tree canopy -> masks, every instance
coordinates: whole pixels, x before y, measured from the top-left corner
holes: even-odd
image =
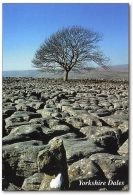
[[[43,71],[51,71],[49,72],[63,71],[64,73],[64,81],[68,80],[68,75],[69,71],[73,71],[78,72],[85,70],[89,71],[90,69],[94,68],[91,62],[93,62],[98,65],[106,69],[110,66],[110,59],[104,55],[102,51],[100,51],[100,46],[99,48],[98,42],[102,40],[102,36],[100,33],[78,26],[72,26],[74,27],[61,28],[63,29],[59,30],[44,41],[44,42],[36,52],[34,57],[32,61],[34,67],[41,69]]]

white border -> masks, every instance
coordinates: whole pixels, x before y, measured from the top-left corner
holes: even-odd
[[[130,126],[129,124],[130,130],[130,134],[129,136],[130,140],[129,144],[130,150],[130,156],[129,154],[130,163],[129,174],[130,190],[126,192],[123,192],[125,194],[126,193],[127,193],[131,194],[133,190],[133,186],[132,184],[133,178],[132,167],[131,167],[133,164],[133,160],[132,155],[133,157],[132,147],[132,143],[133,131],[131,121],[133,120],[132,118],[133,102],[132,104],[133,98],[133,93],[131,87],[133,88],[133,83],[131,78],[133,74],[132,61],[132,54],[131,50],[132,44],[132,25],[131,25],[133,20],[132,19],[132,9],[133,1],[129,0],[130,1],[124,0],[126,1],[120,0],[111,0],[113,1],[105,0],[107,1],[95,0],[97,1],[92,0],[88,1],[88,0],[66,0],[43,0],[44,1],[37,0],[39,1],[33,0],[27,0],[29,1],[23,0],[14,1],[10,0],[2,0],[0,4],[0,11],[1,15],[0,22],[0,34],[1,42],[2,44],[2,3],[129,3],[130,5],[130,45],[130,68],[130,75],[129,73],[130,79],[130,106]],[[27,192],[23,191],[19,192],[3,192],[2,189],[2,183],[3,182],[0,182],[0,186],[1,192],[7,195],[13,193],[24,193],[29,194],[34,193],[38,194],[42,193],[47,194],[59,193],[63,194],[64,193],[75,194],[77,195],[82,193],[86,193],[91,194],[91,193],[95,194],[100,193],[100,195],[107,193],[116,194],[121,194],[122,192],[122,191],[108,191],[102,192],[94,191],[96,192],[88,191],[83,191],[79,192],[77,191],[73,192],[69,191],[61,192],[45,192],[47,191],[39,192],[35,191]],[[2,62],[3,61],[1,60],[0,82],[0,83],[1,89],[0,87],[1,96],[2,97]],[[1,43],[0,49],[1,57],[1,59],[2,59],[2,45]],[[0,173],[2,178],[2,163],[1,164]],[[2,100],[2,98],[1,97],[0,99],[0,104],[2,109]],[[2,120],[2,113],[0,116],[0,123]],[[2,133],[1,133],[1,137],[2,137]],[[3,110],[1,109],[1,111]],[[2,123],[1,126],[2,127]],[[2,132],[2,128],[1,131]],[[2,145],[0,146],[2,147]],[[2,150],[2,148],[0,149]]]

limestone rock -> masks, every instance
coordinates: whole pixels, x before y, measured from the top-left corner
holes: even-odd
[[[8,187],[3,190],[5,191],[21,191],[22,189],[12,183],[9,183]]]
[[[13,127],[17,127],[24,124],[24,125],[29,123],[27,122],[33,118],[39,118],[42,116],[38,113],[34,113],[25,111],[16,111],[16,112],[11,115],[11,116],[6,119],[5,120],[6,126],[5,126],[7,130],[8,131],[10,132]]]
[[[66,125],[55,125],[57,126],[53,126],[51,129],[46,127],[42,127],[42,130],[45,135],[47,138],[49,140],[55,137],[55,136],[59,136],[70,132],[70,128]]]
[[[40,185],[39,191],[60,191],[60,188],[52,188],[51,189],[50,184],[53,179],[55,179],[55,175],[49,175],[45,173],[45,176],[44,176],[42,181]]]
[[[129,151],[128,138],[120,148],[119,147],[118,153],[123,156],[128,156],[129,152]]]
[[[4,115],[5,113],[7,117],[10,117],[16,110],[15,106],[6,106],[2,111]]]
[[[3,144],[10,144],[18,142],[22,142],[32,140],[36,140],[41,141],[42,139],[45,144],[47,142],[47,138],[45,134],[43,133],[42,128],[40,124],[34,124],[30,125],[22,125],[15,128],[11,130],[10,134],[7,136],[5,136],[2,140]]]
[[[38,191],[41,183],[44,176],[44,174],[42,173],[35,173],[35,174],[25,179],[22,186],[22,189],[26,191]]]
[[[126,185],[122,188],[122,191],[129,191],[129,187],[130,186]]]
[[[72,117],[66,117],[66,119],[65,119],[67,123],[72,125],[74,127],[79,129],[84,126],[84,123],[82,119],[78,117],[74,117],[70,116]]]
[[[128,180],[128,157],[116,155],[112,155],[107,153],[101,153],[97,154],[93,154],[89,159],[99,166],[102,170],[105,176],[108,180],[112,180],[116,181],[119,180],[125,183],[125,185]]]
[[[63,140],[65,151],[66,149],[66,153],[67,163],[70,164],[84,157],[88,157],[92,155],[93,154],[107,151],[105,149],[97,146],[93,141],[85,139],[86,138],[71,138],[71,136],[68,140],[64,134],[64,136],[60,136],[56,137],[51,140],[50,141],[49,143],[53,142],[54,140],[59,139]]]
[[[100,121],[98,117],[94,116],[87,114],[89,115],[86,114],[81,116],[85,125],[96,126],[102,127],[100,126],[102,126],[102,122]]]
[[[39,151],[44,150],[42,149],[48,148],[48,145],[41,145],[41,142],[39,145],[38,141],[26,141],[24,142],[20,142],[9,145],[7,145],[3,146],[3,163],[5,179],[10,182],[13,181],[12,183],[14,183],[16,181],[20,181],[27,177],[29,177],[38,172],[37,156],[38,156]],[[17,180],[17,177],[19,177],[19,180]]]
[[[86,135],[87,138],[90,139],[94,140],[96,144],[97,144],[102,147],[103,147],[108,151],[112,153],[116,153],[118,148],[118,141],[116,135],[114,131],[116,131],[116,129],[115,128],[111,128],[107,126],[98,127],[96,126],[85,126],[80,129],[80,133],[81,132]]]
[[[38,155],[37,161],[39,168],[40,172],[46,173],[44,174],[44,178],[39,189],[40,190],[52,190],[51,186],[50,188],[50,184],[52,180],[53,179],[54,179],[60,174],[61,174],[62,180],[62,184],[56,188],[63,189],[67,189],[68,187],[68,181],[67,168],[66,157],[66,153],[63,145],[63,141],[59,139],[57,139],[50,142],[50,148],[45,150],[40,151]]]
[[[85,158],[76,162],[69,166],[68,171],[69,180],[69,184],[70,190],[96,190],[100,187],[97,185],[98,186],[92,185],[83,185],[80,183],[86,182],[90,180],[91,182],[96,180],[105,179],[106,182],[106,179],[104,178],[103,177],[102,171],[96,166],[95,167],[94,163],[87,158]]]
[[[51,190],[55,191],[66,190],[128,190],[128,140],[129,126],[128,122],[129,102],[129,98],[128,93],[129,85],[128,81],[111,79],[71,79],[67,82],[62,82],[62,79],[50,78],[3,78],[2,90],[3,116],[3,140],[3,161],[2,165],[3,171],[3,190],[13,191],[20,190]],[[86,185],[85,181],[95,182],[96,180],[105,181],[106,183],[111,182],[123,181],[123,185]],[[69,179],[70,185],[67,184]],[[67,168],[69,165],[69,171]]]
[[[103,117],[102,116],[102,120],[109,125],[113,127],[118,127],[121,123],[122,125],[123,121],[128,121],[128,115],[124,114],[122,115],[118,114],[116,115],[109,116]]]

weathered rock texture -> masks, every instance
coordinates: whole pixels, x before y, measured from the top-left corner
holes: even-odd
[[[129,115],[128,82],[124,81],[104,80],[70,80],[66,83],[59,79],[7,78],[3,78],[3,137],[2,141],[3,145],[3,161],[2,165],[3,171],[3,190],[8,191],[41,191],[52,190],[56,191],[65,190],[128,190],[128,137],[129,130],[128,123]]]

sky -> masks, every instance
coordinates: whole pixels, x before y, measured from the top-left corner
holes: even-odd
[[[47,38],[52,34],[61,29],[65,27],[76,25],[98,32],[103,35],[103,40],[99,44],[104,54],[110,58],[112,65],[129,64],[129,50],[128,52],[129,44],[129,3],[63,3],[3,3],[2,8],[2,58],[3,70],[30,70],[34,69],[31,62],[34,56],[36,51],[44,41]]]

